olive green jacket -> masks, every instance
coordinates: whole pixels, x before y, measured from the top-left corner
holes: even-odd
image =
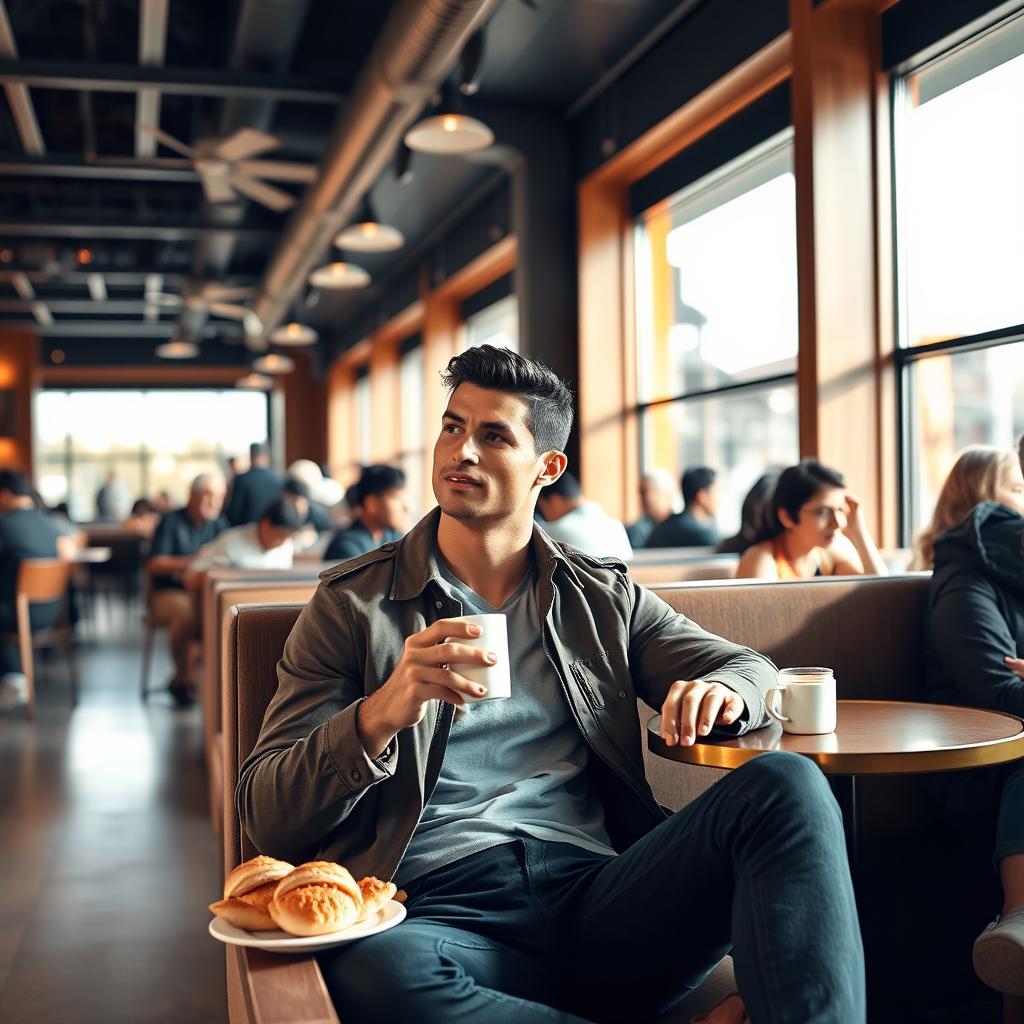
[[[388,880],[394,875],[441,769],[454,708],[436,701],[418,725],[401,731],[380,759],[369,759],[355,731],[357,703],[387,682],[403,653],[405,639],[440,618],[462,615],[462,607],[443,590],[435,552],[439,510],[433,511],[403,539],[328,570],[288,638],[278,670],[279,688],[268,708],[256,747],[242,767],[235,799],[243,828],[261,852],[296,862],[314,857],[339,861],[359,877],[369,873]],[[599,559],[552,541],[535,527],[533,543],[543,621],[543,642],[571,714],[590,750],[588,773],[605,810],[607,831],[618,850],[625,848],[665,818],[645,778],[636,697],[658,711],[675,679],[715,679],[741,694],[747,709],[730,731],[741,732],[767,724],[763,697],[777,674],[768,658],[710,634],[627,577],[623,562]]]

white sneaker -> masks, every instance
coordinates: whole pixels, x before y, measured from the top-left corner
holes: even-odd
[[[1018,906],[989,924],[975,941],[973,949],[973,966],[978,977],[989,987],[1005,994],[1020,996],[1024,995],[1024,906]]]
[[[0,712],[10,711],[27,704],[28,700],[28,688],[27,679],[23,673],[7,673],[0,680]]]

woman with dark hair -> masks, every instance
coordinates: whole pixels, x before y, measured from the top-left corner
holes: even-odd
[[[771,517],[771,501],[781,470],[776,467],[768,470],[754,482],[744,499],[741,508],[741,525],[738,533],[720,542],[715,549],[715,553],[742,554],[754,543],[765,535],[764,531]]]
[[[845,481],[841,473],[813,459],[805,459],[781,472],[772,497],[770,514],[760,535],[741,557],[736,577],[790,580],[832,575],[887,575],[887,569],[863,519],[860,503],[845,487]]]

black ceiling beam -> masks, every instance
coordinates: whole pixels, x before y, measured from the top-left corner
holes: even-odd
[[[130,239],[149,241],[190,241],[200,239],[210,234],[229,232],[240,237],[256,240],[278,238],[279,231],[272,228],[265,228],[211,224],[197,224],[149,223],[125,224],[70,222],[43,222],[31,220],[0,222],[0,237],[59,238],[89,238]]]
[[[179,329],[176,321],[145,322],[141,321],[57,321],[45,326],[38,324],[35,319],[29,318],[22,320],[12,318],[0,321],[5,326],[22,324],[34,326],[40,336],[48,338],[89,339],[116,337],[134,337],[142,339],[160,339],[172,337]],[[219,322],[203,328],[202,335],[205,339],[224,334],[225,322]]]
[[[108,92],[135,92],[147,88],[154,88],[165,94],[239,98],[271,99],[276,101],[336,105],[345,98],[336,81],[319,77],[299,76],[248,71],[100,63],[2,59],[0,63],[0,85],[22,85],[35,88]]]
[[[83,162],[78,157],[58,157],[51,154],[44,158],[30,158],[17,153],[0,152],[0,176],[51,177],[106,180],[155,181],[190,183],[199,182],[199,177],[186,160],[153,160],[152,165],[132,165]]]
[[[47,306],[51,313],[60,315],[91,314],[109,315],[118,314],[143,314],[150,304],[143,299],[67,299],[45,297],[40,298]],[[32,313],[31,301],[23,299],[0,299],[0,313],[17,312]],[[178,306],[171,307],[158,307],[166,314],[176,313]]]
[[[145,286],[147,276],[155,275],[162,277],[165,284],[178,284],[187,276],[184,272],[160,269],[116,270],[43,270],[38,265],[30,266],[19,264],[2,264],[0,271],[0,282],[8,282],[14,274],[22,274],[34,284],[87,283],[87,278],[96,273],[101,273],[108,285],[133,286]],[[217,283],[241,286],[259,283],[259,277],[255,275],[246,276],[240,280],[238,275],[232,275],[227,279]]]

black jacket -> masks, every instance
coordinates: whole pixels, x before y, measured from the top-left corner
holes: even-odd
[[[977,505],[965,520],[941,536],[935,543],[935,568],[929,591],[926,650],[929,698],[937,702],[953,703],[1024,715],[1024,681],[1005,665],[1004,656],[1024,657],[1024,518],[1002,504],[988,502]]]
[[[282,475],[268,468],[255,467],[235,478],[225,513],[226,518],[235,526],[247,524],[259,520],[266,508],[281,497],[285,481]]]

